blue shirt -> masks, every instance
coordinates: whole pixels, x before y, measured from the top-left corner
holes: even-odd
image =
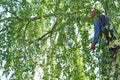
[[[94,23],[94,38],[93,42],[95,45],[98,41],[99,36],[100,38],[100,32],[101,34],[100,29],[101,22],[102,21],[98,20]],[[108,30],[110,26],[109,19],[106,15],[105,20],[105,24],[108,25]],[[103,27],[104,27],[104,26],[103,25]]]

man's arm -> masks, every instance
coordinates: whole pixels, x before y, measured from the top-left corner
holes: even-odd
[[[94,37],[93,42],[95,45],[98,41],[98,39],[100,35],[100,26],[98,21],[94,23]]]
[[[94,37],[93,42],[91,46],[91,50],[95,50],[95,46],[98,41],[98,39],[100,35],[100,26],[99,21],[98,21],[94,23]]]

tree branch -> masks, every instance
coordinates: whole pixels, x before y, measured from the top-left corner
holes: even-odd
[[[41,19],[43,17],[44,18],[54,16],[68,16],[76,14],[82,11],[76,11],[78,12],[65,13],[54,13],[46,14],[42,16],[36,16],[32,18],[28,18],[30,21],[34,21],[38,19]]]
[[[6,20],[13,19],[17,19],[21,21],[22,20],[24,19],[18,17],[15,13],[16,12],[6,11],[10,13],[15,17],[10,17],[2,19],[0,19],[0,22],[2,22]]]
[[[20,22],[23,21],[21,22],[28,20],[30,21],[28,22],[33,21],[43,18],[41,17],[43,16],[37,16],[30,18],[23,19],[18,17],[14,12],[7,11],[10,13],[14,15],[16,17],[11,17],[5,18],[0,20],[0,22],[2,22],[6,20],[12,19],[16,19],[20,21]],[[44,18],[48,17],[57,16],[70,16],[78,13],[82,11],[75,11],[77,12],[65,13],[52,13],[43,15]],[[41,38],[38,39],[40,40],[44,37],[50,33],[53,33],[51,32],[52,30],[53,32],[54,27],[53,25],[53,29],[50,31],[46,32],[48,33],[44,34]],[[5,28],[1,30],[0,31],[1,32],[6,30],[6,28]],[[55,23],[55,25],[56,25],[56,24]]]
[[[7,17],[9,18],[0,19],[0,22],[2,22],[9,19],[14,18],[12,17]]]
[[[7,11],[8,12],[12,14],[12,15],[16,17],[13,18],[20,20],[20,21],[23,20],[22,18],[18,17],[16,13],[15,12]]]
[[[35,41],[39,41],[46,37],[47,35],[52,34],[57,25],[57,21],[56,21],[53,26],[52,29],[39,38],[30,42],[30,44],[34,42]]]
[[[9,18],[0,19],[0,22],[2,22],[6,20],[13,19],[11,18],[16,19],[17,19],[19,18],[11,17],[7,17]],[[8,28],[2,28],[4,29],[0,30],[0,33],[6,30]],[[23,19],[18,19],[21,20]],[[19,22],[20,22],[20,21],[19,20]]]
[[[44,18],[54,16],[68,16],[76,14],[82,11],[76,11],[78,12],[65,13],[52,13],[43,15]],[[21,20],[24,21],[24,19],[18,17],[15,13],[8,11],[10,13],[14,15],[16,17],[11,17],[5,18],[0,20],[0,22],[2,22],[6,20],[13,19],[11,18],[16,19],[17,19],[21,21]],[[26,18],[26,20],[34,21],[38,19],[41,19],[43,17],[41,16],[36,16],[32,18]]]
[[[23,31],[24,39],[25,41],[26,31],[27,29],[30,22],[31,21],[28,21],[25,26],[24,33]]]

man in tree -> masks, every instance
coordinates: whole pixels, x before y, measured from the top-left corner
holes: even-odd
[[[91,11],[93,12],[91,13],[92,17],[93,18],[97,21],[94,23],[94,32],[95,30],[94,34],[94,38],[93,42],[91,46],[91,50],[95,50],[95,46],[98,42],[98,39],[102,38],[104,35],[106,39],[106,45],[110,45],[112,40],[115,40],[116,39],[113,33],[113,30],[110,30],[110,24],[108,16],[103,15],[99,10],[95,9]],[[96,20],[97,19],[99,20]]]
[[[114,47],[109,48],[109,51],[114,53],[115,52],[120,48],[120,41],[118,40],[116,40],[116,38],[113,33],[113,30],[110,30],[110,22],[108,16],[102,14],[99,10],[95,9],[93,9],[91,14],[93,19],[95,19],[96,22],[94,24],[94,29],[95,33],[94,31],[94,37],[93,42],[91,46],[91,50],[95,50],[95,46],[98,42],[98,39],[102,38],[104,35],[106,39],[106,43],[104,44],[108,45],[111,45],[112,44],[113,46]],[[113,40],[114,42],[114,44],[113,45],[112,43]],[[97,19],[99,20],[96,20]]]
[[[105,45],[109,47],[110,56],[112,61],[113,61],[112,64],[113,65],[117,64],[116,63],[117,55],[116,55],[118,50],[120,49],[120,40],[117,40],[113,33],[113,30],[110,30],[110,22],[108,16],[104,15],[102,15],[102,14],[99,10],[95,9],[93,9],[91,14],[93,19],[97,22],[94,23],[94,38],[91,46],[91,50],[95,50],[95,47],[99,40],[99,39],[103,38],[103,35],[106,39]],[[104,59],[103,57],[102,62],[103,60],[103,65],[107,64],[105,63],[110,61],[107,61],[107,59]],[[105,68],[107,67],[103,67],[102,70],[103,75],[107,69]],[[103,44],[102,46],[104,46]]]

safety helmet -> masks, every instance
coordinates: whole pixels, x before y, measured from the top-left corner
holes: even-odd
[[[94,9],[91,11],[91,15],[94,16],[98,13],[100,13],[100,11],[96,9]]]

